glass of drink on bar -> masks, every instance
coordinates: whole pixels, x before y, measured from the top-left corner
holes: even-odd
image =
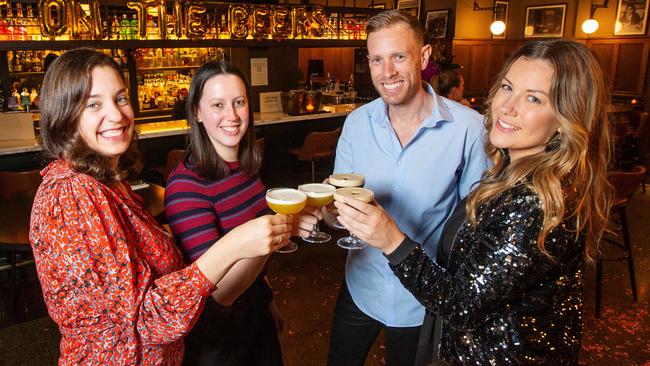
[[[276,213],[286,215],[293,215],[299,213],[306,206],[307,197],[304,193],[298,190],[290,188],[273,188],[266,191],[266,200],[269,207],[272,210]],[[275,251],[282,253],[290,253],[298,249],[298,247],[296,243],[289,239],[287,244]]]
[[[328,184],[314,183],[300,185],[298,189],[307,195],[307,201],[306,205],[318,208],[325,206],[333,200],[333,195],[336,188],[333,186]],[[305,241],[312,243],[324,243],[331,240],[331,235],[328,234],[319,230],[319,223],[317,222],[309,237],[302,239]]]
[[[374,195],[372,191],[364,188],[356,187],[349,187],[345,188],[338,188],[334,193],[334,200],[340,201],[344,197],[352,198],[364,202],[369,203],[374,200]],[[350,236],[341,238],[337,241],[337,245],[344,249],[353,250],[358,250],[366,247],[367,243],[350,233]]]

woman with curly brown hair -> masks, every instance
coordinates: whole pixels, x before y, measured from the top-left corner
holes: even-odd
[[[428,257],[418,244],[405,236],[381,207],[349,199],[337,203],[341,222],[354,234],[384,252],[396,276],[427,309],[448,321],[442,335],[440,355],[443,360],[453,365],[518,364],[574,365],[578,362],[582,328],[582,270],[584,262],[593,258],[607,221],[610,206],[606,170],[609,154],[609,134],[606,110],[608,99],[605,76],[593,53],[582,44],[565,40],[531,42],[513,53],[507,61],[488,97],[486,152],[494,163],[465,202],[466,214],[456,212],[447,223],[439,245],[444,249],[438,252],[438,264]]]

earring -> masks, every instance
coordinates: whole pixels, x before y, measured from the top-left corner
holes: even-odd
[[[551,152],[559,148],[561,141],[561,135],[559,131],[558,131],[554,133],[554,134],[551,138],[547,143],[544,148],[545,152]]]

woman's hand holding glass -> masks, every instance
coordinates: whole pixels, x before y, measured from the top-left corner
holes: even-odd
[[[202,255],[195,262],[201,272],[211,281],[216,284],[222,279],[234,263],[242,259],[261,257],[268,255],[285,245],[286,241],[290,236],[293,228],[291,216],[283,215],[266,215],[249,221],[233,229],[220,239],[217,245],[213,245]]]
[[[307,199],[306,195],[300,191],[295,189],[282,187],[280,188],[273,188],[266,191],[266,200],[270,209],[279,214],[286,215],[294,215],[300,213],[305,207]],[[298,249],[297,244],[289,239],[277,252],[282,253],[289,253]]]
[[[367,203],[350,197],[337,195],[334,204],[338,211],[338,220],[350,233],[372,246],[380,249],[386,253],[394,251],[399,245],[404,240],[405,236],[399,228],[392,217],[375,201],[371,203]]]
[[[231,238],[233,242],[237,243],[240,253],[243,258],[252,258],[267,255],[282,247],[290,237],[294,227],[292,217],[287,215],[278,215],[265,215],[249,221],[235,228],[225,235],[223,239]]]

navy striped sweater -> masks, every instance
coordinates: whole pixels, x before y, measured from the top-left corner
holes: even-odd
[[[220,180],[205,180],[181,163],[169,174],[165,195],[165,210],[169,224],[177,241],[181,245],[186,258],[193,262],[220,238],[234,228],[254,218],[270,212],[265,200],[265,187],[257,175],[252,177],[246,175],[239,170],[239,162],[228,163],[230,170],[230,175]]]

